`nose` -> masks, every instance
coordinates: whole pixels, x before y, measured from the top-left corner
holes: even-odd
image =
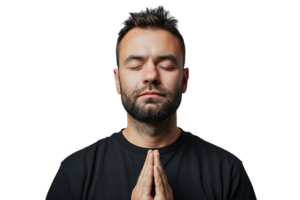
[[[159,73],[157,67],[156,67],[154,62],[150,59],[146,64],[143,69],[143,75],[142,80],[143,84],[153,84],[157,85],[160,84],[160,78]]]

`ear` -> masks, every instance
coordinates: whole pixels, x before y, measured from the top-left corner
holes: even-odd
[[[119,70],[117,69],[112,70],[114,71],[114,76],[116,88],[118,94],[121,94],[120,89],[119,73]]]
[[[187,85],[189,76],[189,70],[190,69],[186,68],[184,70],[183,68],[183,73],[182,88],[182,93],[185,93],[187,89]]]

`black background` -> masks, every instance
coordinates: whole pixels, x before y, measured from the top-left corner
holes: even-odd
[[[112,133],[124,128],[124,114],[119,104],[119,98],[114,92],[111,68],[115,68],[114,57],[114,32],[118,30],[118,24],[127,11],[154,4],[136,5],[116,5],[109,8],[104,6],[58,5],[50,5],[38,10],[39,14],[33,17],[38,21],[33,29],[33,36],[36,50],[34,63],[38,65],[35,71],[36,76],[32,82],[32,94],[31,103],[33,107],[34,117],[28,125],[37,133],[38,149],[44,154],[38,159],[43,173],[39,176],[42,189],[39,193],[42,198],[50,185],[59,164],[68,154],[73,153]],[[188,67],[192,67],[191,80],[188,92],[185,96],[185,101],[180,111],[180,128],[192,132],[200,137],[233,153],[243,160],[258,193],[261,189],[260,176],[262,172],[259,164],[263,157],[260,152],[266,139],[270,124],[268,117],[271,111],[268,96],[269,83],[264,81],[267,75],[265,68],[265,49],[267,45],[264,41],[263,24],[262,19],[257,17],[259,10],[254,10],[249,6],[240,5],[230,6],[214,5],[198,7],[187,5],[165,5],[178,14],[181,21],[181,28],[187,39],[188,51]]]

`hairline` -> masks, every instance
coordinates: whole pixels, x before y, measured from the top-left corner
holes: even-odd
[[[135,29],[133,28],[138,28],[143,29],[155,31],[156,30],[163,30],[167,31],[173,35],[173,36],[177,38],[180,44],[180,48],[182,55],[182,67],[184,70],[185,60],[185,45],[183,41],[177,36],[167,29],[161,27],[149,26],[144,26],[146,27],[140,26],[135,26],[130,29],[122,36],[121,40],[118,40],[117,45],[116,51],[117,61],[117,66],[119,70],[119,62],[120,62],[119,58],[119,54],[120,50],[121,42],[125,36],[129,31]]]

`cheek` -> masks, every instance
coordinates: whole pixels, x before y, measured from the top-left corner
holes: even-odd
[[[133,75],[128,75],[124,76],[121,76],[120,80],[122,88],[123,91],[124,89],[124,91],[128,92],[132,91],[136,89],[140,81],[141,80],[137,77]]]
[[[162,81],[166,88],[173,89],[177,88],[181,86],[181,77],[179,73],[175,73],[171,74],[163,73],[161,77],[162,77]]]

